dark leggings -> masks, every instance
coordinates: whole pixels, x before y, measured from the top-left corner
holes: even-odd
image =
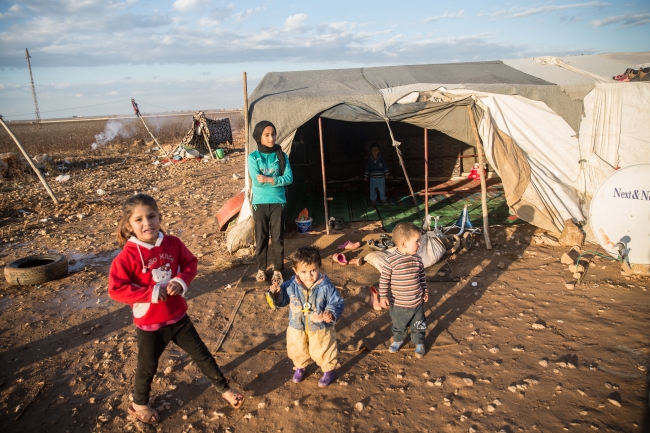
[[[170,341],[175,343],[188,354],[218,391],[223,394],[229,390],[228,382],[220,370],[215,360],[201,339],[189,317],[187,315],[177,323],[165,326],[155,331],[144,331],[138,328],[137,333],[138,355],[133,398],[134,403],[141,405],[148,404],[150,393],[151,383],[157,370],[159,358]]]
[[[258,204],[254,206],[253,214],[255,225],[255,231],[256,251],[257,265],[259,270],[266,270],[268,265],[267,258],[269,249],[274,271],[282,271],[284,260],[284,235],[283,204]],[[271,246],[269,247],[269,236],[271,240]]]

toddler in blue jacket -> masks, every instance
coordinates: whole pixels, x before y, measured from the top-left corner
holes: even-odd
[[[287,329],[287,350],[289,358],[293,361],[295,370],[292,381],[297,384],[304,379],[306,366],[313,360],[320,367],[324,374],[317,384],[321,387],[326,387],[336,379],[335,369],[337,364],[338,350],[334,325],[343,311],[343,301],[337,289],[326,276],[320,273],[321,261],[319,250],[312,246],[299,248],[292,256],[292,266],[296,276],[280,285],[274,284],[269,290],[278,308],[289,304],[289,325]]]
[[[385,192],[386,178],[389,172],[387,163],[384,157],[380,155],[380,149],[378,143],[372,143],[370,147],[371,156],[367,161],[364,173],[364,181],[367,182],[370,178],[370,201],[372,205],[376,205],[377,201],[377,190],[379,193],[379,197],[384,205],[388,204],[387,198]]]

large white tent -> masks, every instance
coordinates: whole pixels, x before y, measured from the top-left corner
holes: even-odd
[[[508,205],[522,219],[553,232],[562,231],[565,220],[585,221],[588,237],[590,233],[588,217],[590,199],[604,179],[618,168],[650,161],[650,82],[617,82],[612,77],[632,68],[650,65],[650,53],[614,53],[610,54],[558,57],[544,57],[504,61],[402,66],[316,71],[267,73],[250,97],[249,114],[251,126],[262,120],[270,120],[278,129],[278,140],[288,153],[297,129],[311,119],[317,116],[351,122],[383,122],[390,126],[391,122],[403,122],[429,129],[435,129],[475,147],[467,106],[472,108],[488,161],[502,179]],[[240,222],[250,216],[249,205],[246,201],[240,215]],[[432,97],[423,101],[424,94]]]

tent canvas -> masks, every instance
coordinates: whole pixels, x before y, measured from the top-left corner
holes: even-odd
[[[502,178],[508,204],[520,218],[551,231],[561,231],[565,220],[587,221],[589,201],[599,184],[611,172],[630,163],[650,162],[650,123],[642,121],[650,116],[650,82],[620,83],[611,79],[611,75],[650,61],[650,53],[615,54],[430,65],[417,65],[293,72],[268,73],[252,93],[249,111],[250,125],[264,119],[273,122],[278,130],[278,140],[288,154],[297,129],[317,116],[349,122],[384,122],[390,128],[391,122],[404,122],[424,128],[437,130],[472,146],[476,145],[471,129],[467,108],[472,106],[488,161]],[[400,99],[414,92],[436,92],[444,97],[421,102],[399,103]]]
[[[202,111],[198,111],[194,113],[192,126],[186,134],[180,144],[186,146],[194,148],[203,148],[207,151],[213,151],[224,143],[233,144],[232,132],[229,118],[211,119],[206,117]]]

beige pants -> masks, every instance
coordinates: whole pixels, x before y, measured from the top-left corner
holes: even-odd
[[[306,332],[288,326],[287,331],[287,350],[289,358],[293,361],[295,368],[304,368],[309,364],[311,359],[320,367],[323,372],[331,371],[336,368],[338,353],[336,334],[334,327],[329,327],[319,330]]]

